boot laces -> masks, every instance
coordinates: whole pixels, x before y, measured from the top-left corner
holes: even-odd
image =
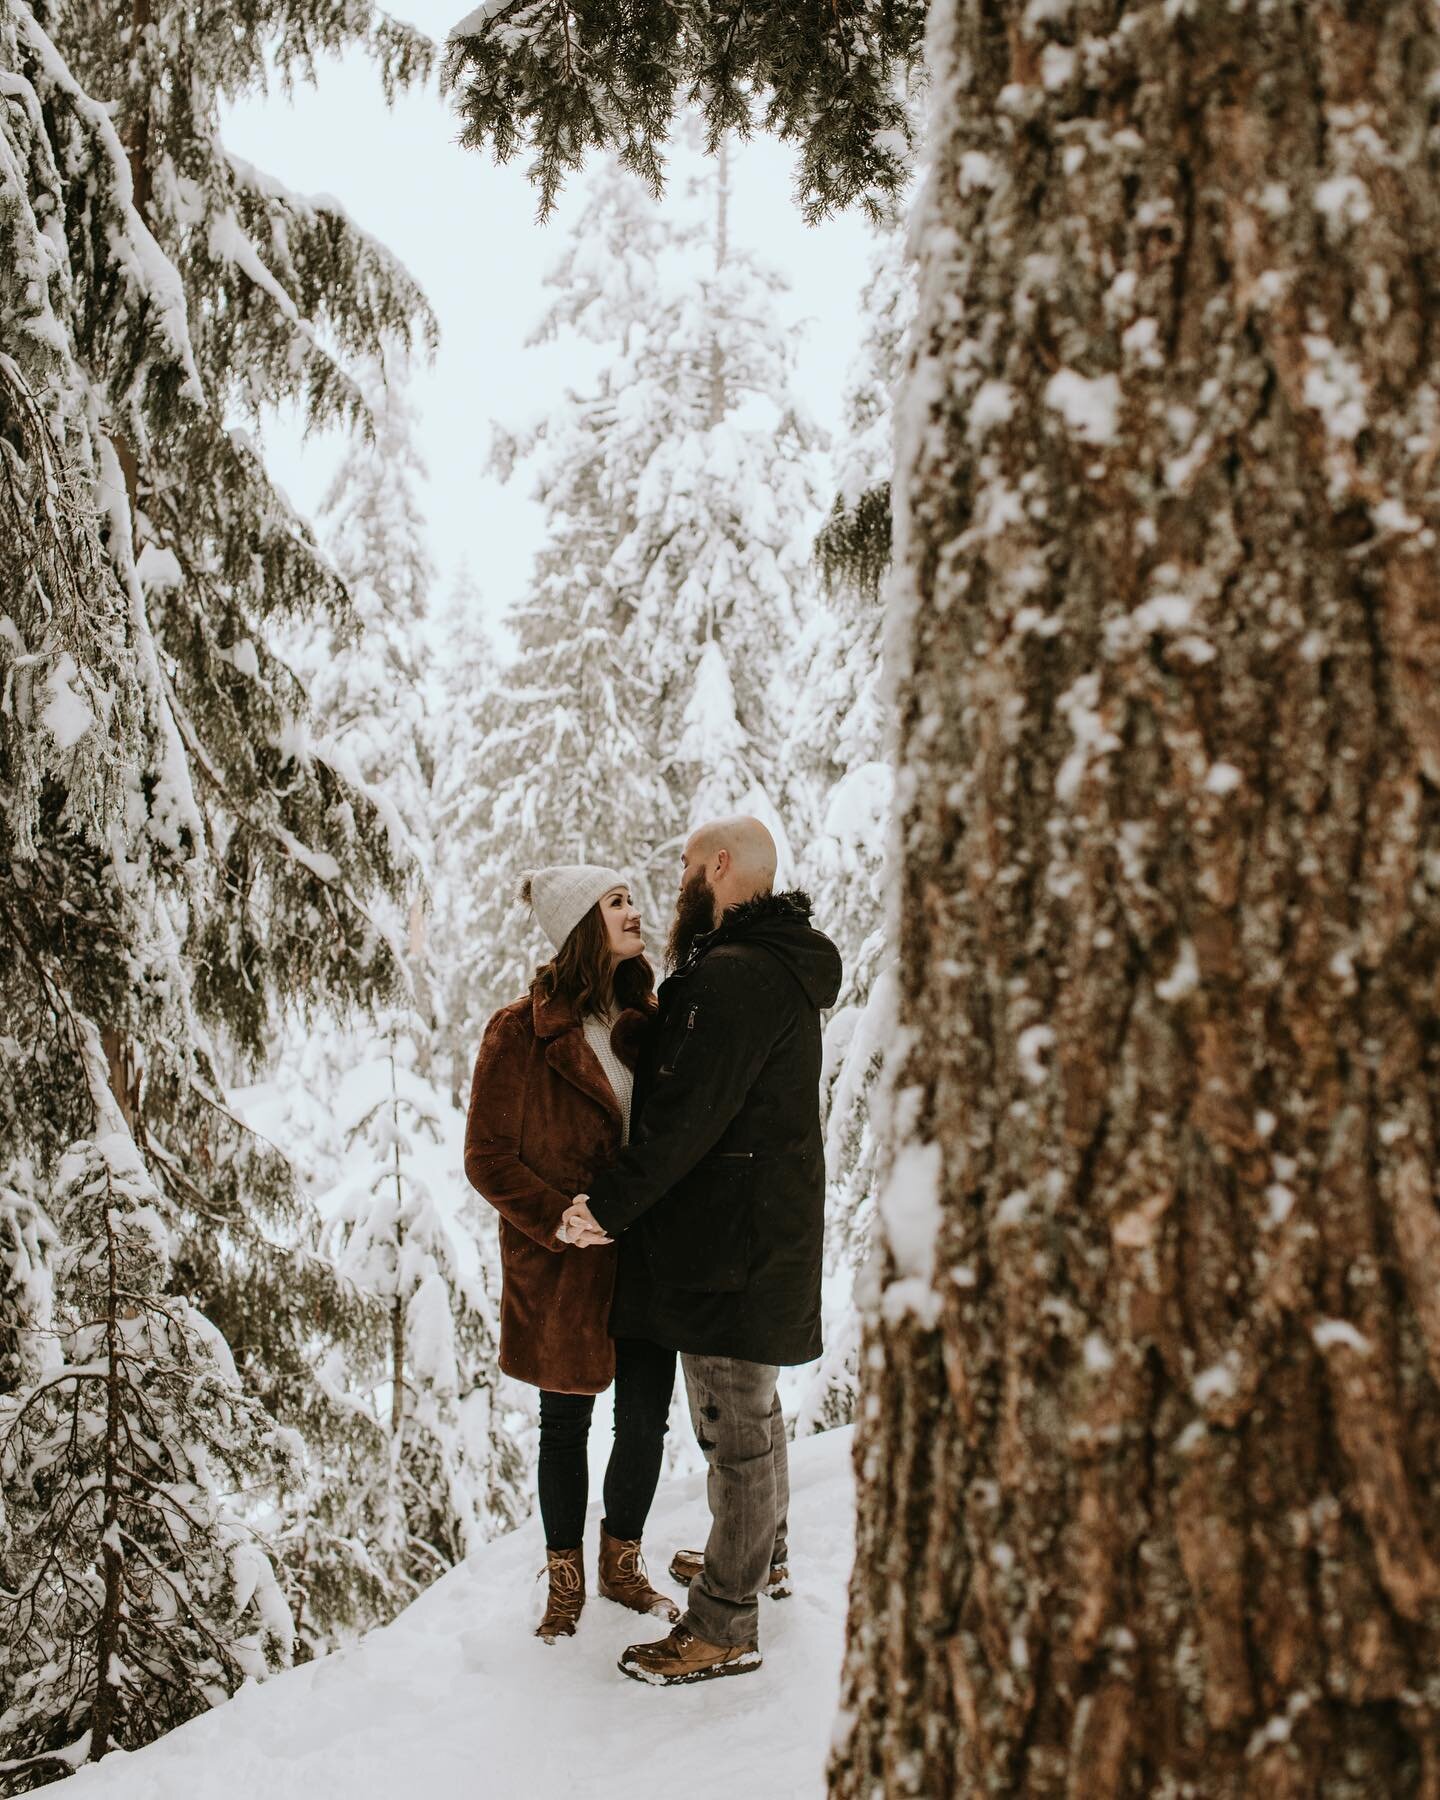
[[[557,1557],[550,1561],[549,1570],[550,1580],[556,1589],[564,1592],[568,1596],[579,1592],[582,1585],[580,1571],[576,1564],[564,1558]]]

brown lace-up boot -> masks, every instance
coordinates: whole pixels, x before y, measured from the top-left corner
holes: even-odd
[[[675,1602],[650,1586],[641,1553],[640,1541],[615,1539],[602,1525],[600,1535],[600,1555],[598,1590],[602,1596],[638,1613],[655,1615],[674,1623],[681,1616]]]
[[[682,1625],[676,1625],[668,1637],[660,1642],[628,1646],[617,1663],[620,1670],[632,1678],[653,1685],[685,1685],[746,1672],[762,1667],[761,1654],[757,1647],[713,1645],[697,1637]]]
[[[546,1609],[535,1634],[547,1643],[553,1643],[557,1637],[574,1635],[585,1600],[583,1548],[559,1551],[547,1550],[547,1567],[549,1587]]]
[[[704,1551],[683,1549],[676,1551],[669,1566],[670,1577],[678,1584],[688,1588],[704,1569]],[[788,1597],[792,1594],[788,1566],[783,1562],[773,1562],[770,1567],[766,1581],[760,1590],[762,1595],[778,1600]]]

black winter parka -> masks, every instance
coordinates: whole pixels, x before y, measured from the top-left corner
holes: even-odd
[[[719,927],[699,940],[687,962],[660,986],[658,1023],[637,1067],[632,1142],[612,1168],[594,1178],[589,1202],[595,1218],[621,1245],[611,1329],[615,1337],[641,1336],[677,1350],[788,1366],[819,1356],[825,1177],[819,1106],[821,1011],[835,1003],[842,963],[834,944],[810,925],[811,902],[802,892],[763,895],[727,911]]]

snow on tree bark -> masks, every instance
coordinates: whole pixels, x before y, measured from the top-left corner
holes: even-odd
[[[892,1062],[892,1158],[862,1366],[859,1535],[833,1792],[842,1796],[1433,1796],[1440,1792],[1440,1439],[1435,1017],[1440,944],[1440,620],[1434,541],[1440,510],[1439,24],[1431,5],[1034,3],[944,0],[932,10],[930,165],[916,229],[922,299],[897,454],[897,573],[890,642],[899,687],[900,1044]]]

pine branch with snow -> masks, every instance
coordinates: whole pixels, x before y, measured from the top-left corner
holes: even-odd
[[[733,6],[640,6],[618,9],[595,0],[570,0],[558,7],[540,0],[486,1],[453,27],[446,53],[445,82],[457,91],[466,145],[491,148],[501,162],[529,148],[542,217],[549,213],[566,174],[578,169],[589,151],[609,152],[659,194],[663,184],[665,143],[676,111],[699,100],[710,150],[730,131],[745,137],[756,124],[801,147],[797,191],[810,221],[851,203],[882,216],[906,179],[911,148],[910,118],[903,97],[904,79],[919,54],[925,7],[916,0],[895,0],[879,9],[853,0],[757,9],[743,17]]]

